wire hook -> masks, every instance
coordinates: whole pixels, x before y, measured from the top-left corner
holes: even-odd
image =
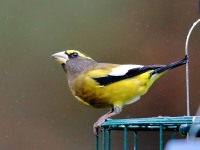
[[[190,106],[189,91],[189,65],[188,63],[190,62],[187,62],[186,65],[186,90],[187,100],[186,98],[187,104],[187,116],[190,116]],[[185,55],[187,55],[189,59],[188,53],[188,51],[189,47],[188,49],[189,39],[191,34],[194,28],[200,21],[200,19],[198,19],[198,20],[194,22],[188,33],[186,40],[185,47]]]

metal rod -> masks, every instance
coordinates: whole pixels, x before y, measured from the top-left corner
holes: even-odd
[[[96,140],[96,144],[95,147],[96,145],[96,150],[100,149],[99,148],[99,138],[98,127],[96,130],[96,136],[95,134],[96,138],[95,142]]]
[[[127,150],[127,126],[125,126],[124,129],[124,150]]]
[[[187,61],[186,66],[186,88],[187,102],[187,116],[190,116],[190,106],[189,91],[189,66]],[[185,47],[185,55],[189,56],[188,55],[188,50],[189,48],[188,47],[190,35],[191,35],[192,31],[196,25],[200,22],[200,19],[199,19],[195,22],[194,22],[188,33],[186,40]]]
[[[160,125],[160,150],[163,150],[163,125]]]
[[[176,139],[175,138],[175,131],[172,131],[172,140]]]
[[[112,149],[111,148],[111,131],[112,130],[108,129],[108,150]]]
[[[105,136],[105,129],[106,128],[102,127],[102,150],[105,150],[106,141]]]
[[[134,131],[134,150],[137,150],[138,148],[138,132],[136,131]]]

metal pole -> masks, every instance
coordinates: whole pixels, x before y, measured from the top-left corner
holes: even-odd
[[[138,132],[136,131],[134,131],[134,150],[137,150],[138,148]]]
[[[98,127],[96,130],[96,150],[100,149],[99,148],[99,138]]]
[[[111,148],[111,131],[112,130],[108,129],[108,150],[112,149]]]
[[[160,150],[163,150],[163,127],[164,126],[160,125]]]
[[[127,126],[125,126],[124,129],[124,150],[127,150]]]
[[[105,139],[106,141],[105,136],[105,129],[106,128],[102,127],[102,150],[105,150],[105,142],[106,144]]]

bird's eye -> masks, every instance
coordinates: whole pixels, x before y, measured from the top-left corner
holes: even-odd
[[[71,57],[69,58],[74,58],[78,57],[78,53],[76,52],[71,53],[69,56]]]

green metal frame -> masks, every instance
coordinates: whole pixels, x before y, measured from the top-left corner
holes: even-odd
[[[162,117],[144,118],[124,119],[118,119],[108,120],[101,125],[102,130],[101,134],[97,132],[96,141],[96,150],[99,150],[99,138],[101,137],[102,146],[102,150],[111,150],[111,143],[110,145],[111,137],[111,131],[118,130],[123,130],[124,134],[123,141],[124,139],[124,150],[127,150],[127,132],[129,131],[133,131],[134,141],[134,145],[133,149],[136,150],[138,149],[138,132],[141,131],[159,131],[160,150],[163,150],[163,131],[168,131],[172,132],[172,139],[176,138],[175,137],[175,132],[178,132],[182,135],[187,135],[188,131],[194,122],[195,119],[195,124],[196,124],[200,125],[200,116],[182,116],[180,117]]]

